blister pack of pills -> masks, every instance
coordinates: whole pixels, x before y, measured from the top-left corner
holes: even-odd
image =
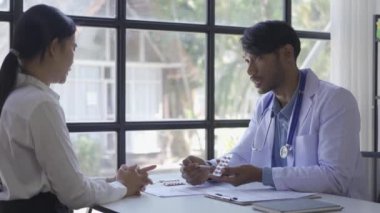
[[[214,170],[212,175],[220,177],[222,174],[222,170],[227,166],[228,166],[230,159],[231,161],[232,155],[233,154],[228,154],[224,156],[220,159],[220,160],[215,169],[216,170]]]

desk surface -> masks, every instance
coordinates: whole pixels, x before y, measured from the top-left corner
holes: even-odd
[[[189,213],[213,213],[211,212],[224,213],[236,212],[243,213],[251,213],[257,211],[253,211],[251,206],[242,206],[212,199],[201,196],[191,196],[177,197],[163,198],[147,194],[143,194],[140,196],[126,198],[112,203],[94,207],[94,209],[104,212],[129,212],[138,213],[155,212],[159,213],[164,212]],[[321,200],[338,204],[345,208],[339,212],[361,212],[365,213],[380,212],[380,204],[378,203],[371,202],[333,195],[323,194],[318,194],[321,196]],[[152,175],[152,180],[163,176],[162,175]]]

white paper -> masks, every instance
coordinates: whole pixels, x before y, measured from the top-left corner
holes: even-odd
[[[161,183],[155,183],[152,185],[150,185],[146,187],[145,193],[146,193],[161,197],[165,197],[184,196],[197,195],[201,195],[205,194],[207,189],[209,188],[211,184],[207,183],[202,185],[197,186],[193,186],[188,184],[175,186],[165,186]]]
[[[309,196],[315,194],[311,193],[305,193],[290,191],[277,191],[272,187],[268,186],[264,186],[261,182],[255,182],[242,185],[236,187],[230,184],[224,183],[211,183],[207,182],[201,185],[195,186],[186,183],[185,180],[177,176],[172,179],[163,178],[159,180],[156,179],[155,183],[146,187],[145,193],[161,197],[191,196],[192,195],[210,195],[215,197],[219,195],[226,198],[237,198],[236,202],[260,201],[265,200],[269,200],[291,198],[297,198]],[[185,185],[165,186],[163,182],[167,182],[169,181],[175,181],[181,183]]]
[[[164,186],[164,184],[160,182],[157,182],[152,185],[148,185],[145,191],[145,193],[151,194],[156,196],[165,197],[185,196],[196,195],[204,195],[218,191],[219,192],[242,191],[249,190],[272,189],[272,187],[265,186],[261,183],[256,182],[252,183],[246,184],[236,187],[232,185],[224,183],[209,183],[207,182],[201,185],[193,186],[189,184],[174,186]],[[185,183],[183,179],[181,180]]]

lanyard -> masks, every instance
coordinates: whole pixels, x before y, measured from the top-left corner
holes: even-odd
[[[292,145],[294,135],[297,125],[302,104],[303,95],[305,87],[306,75],[308,73],[300,71],[300,85],[298,93],[298,98],[297,96],[296,104],[294,108],[293,115],[291,122],[288,138],[287,143],[287,144],[290,148]]]

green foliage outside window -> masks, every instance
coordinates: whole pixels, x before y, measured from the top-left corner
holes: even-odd
[[[76,154],[80,163],[80,165],[81,171],[87,175],[92,176],[97,176],[99,175],[100,163],[101,158],[103,151],[102,151],[100,146],[97,145],[97,142],[90,138],[86,136],[80,136],[75,140],[73,142],[74,149],[76,152]]]

